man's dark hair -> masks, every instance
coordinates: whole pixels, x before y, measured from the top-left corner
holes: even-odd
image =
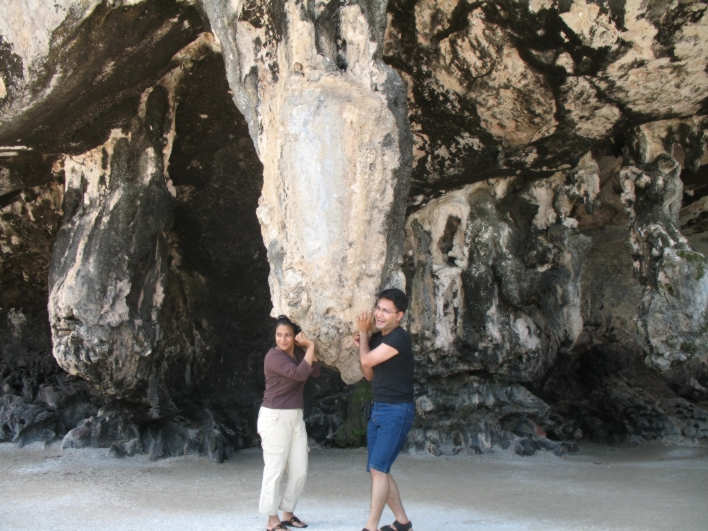
[[[377,300],[383,298],[387,299],[393,302],[396,309],[401,312],[405,312],[407,310],[409,301],[407,295],[401,290],[397,288],[391,288],[381,291],[378,295]]]
[[[289,326],[292,328],[294,335],[297,335],[301,330],[299,326],[294,322],[289,319],[286,315],[279,315],[276,320],[276,322],[273,328],[273,334],[274,336],[278,326],[284,325]]]

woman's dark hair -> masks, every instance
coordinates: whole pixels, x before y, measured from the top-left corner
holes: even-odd
[[[286,315],[279,315],[276,320],[273,330],[273,335],[275,335],[278,326],[284,325],[289,326],[292,328],[294,335],[298,335],[301,330],[299,326],[294,322],[289,319]]]
[[[405,313],[408,307],[408,298],[406,294],[401,290],[397,288],[390,288],[384,290],[379,293],[377,299],[385,298],[391,301],[394,305],[397,310]]]

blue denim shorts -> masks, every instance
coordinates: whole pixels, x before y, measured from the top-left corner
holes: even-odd
[[[371,414],[367,428],[367,442],[368,450],[367,473],[372,469],[388,474],[392,465],[402,448],[412,424],[415,408],[414,403],[393,403],[375,402]]]

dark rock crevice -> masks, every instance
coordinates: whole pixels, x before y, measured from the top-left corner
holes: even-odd
[[[48,290],[47,283],[51,246],[62,219],[60,207],[62,199],[63,179],[61,173],[53,174],[49,171],[43,176],[33,174],[31,178],[51,182],[42,186],[28,187],[17,192],[17,197],[0,210],[0,244],[5,249],[0,260],[0,441],[13,442],[20,446],[37,440],[50,441],[63,435],[81,420],[96,413],[101,402],[83,380],[68,375],[59,368],[52,354],[51,334],[47,309]]]
[[[562,416],[566,421],[549,428],[549,434],[555,437],[565,438],[569,424],[581,430],[584,435],[595,442],[616,444],[639,443],[646,440],[661,439],[679,442],[708,436],[708,411],[675,393],[657,374],[644,364],[640,353],[615,345],[603,345],[562,358],[539,386],[538,395],[551,404],[555,413]]]

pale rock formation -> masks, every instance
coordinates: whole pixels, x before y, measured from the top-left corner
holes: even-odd
[[[141,94],[177,65],[174,56],[202,33],[202,19],[191,1],[166,3],[123,0],[101,2],[90,0],[61,0],[54,2],[21,0],[0,3],[0,76],[5,95],[0,101],[0,146],[28,146],[43,153],[82,153],[106,141],[115,122],[130,123]]]
[[[323,3],[308,5],[289,0],[280,6],[256,6],[251,3],[204,0],[203,4],[222,46],[235,102],[246,118],[263,165],[264,184],[258,214],[271,268],[270,284],[274,315],[286,314],[297,321],[317,342],[322,360],[338,369],[347,383],[361,378],[357,354],[350,339],[356,312],[372,307],[376,293],[383,285],[403,286],[400,270],[403,216],[411,164],[410,130],[406,115],[405,92],[399,76],[381,61],[381,44],[386,2],[354,2],[339,6]]]
[[[410,331],[422,339],[421,349],[432,359],[431,373],[448,372],[451,368],[438,357],[443,356],[457,370],[483,370],[495,373],[513,374],[514,379],[532,380],[547,368],[560,348],[570,349],[582,330],[579,281],[582,263],[590,241],[574,229],[559,197],[565,193],[563,179],[556,179],[555,188],[544,182],[529,186],[522,192],[509,193],[520,182],[513,178],[479,183],[444,196],[411,215],[407,224],[408,246],[412,269]]]
[[[628,50],[605,68],[598,76],[598,86],[610,101],[623,108],[646,115],[667,117],[673,115],[685,116],[695,114],[700,108],[702,100],[708,95],[707,72],[698,65],[708,52],[708,11],[702,2],[692,1],[667,5],[663,3],[649,4],[636,0],[627,0],[624,6],[623,27],[621,31],[605,17],[597,17],[598,7],[578,0],[564,19],[577,34],[592,33],[592,43],[586,43],[592,47],[611,46],[624,42],[633,44]],[[673,19],[684,23],[679,26],[675,24],[667,28],[661,26],[665,23],[670,23]]]
[[[674,143],[683,141],[686,167],[696,167],[705,147],[704,133],[699,122],[691,121],[654,124],[648,127],[640,127],[629,133],[626,153],[630,163],[622,169],[620,176],[623,190],[622,198],[630,219],[630,245],[636,274],[645,286],[639,313],[639,322],[649,347],[647,362],[662,370],[666,370],[675,362],[682,362],[693,356],[703,357],[708,345],[708,314],[708,277],[705,273],[708,266],[705,256],[693,250],[687,240],[680,232],[679,217],[682,201],[681,164],[672,156]]]
[[[253,427],[263,385],[262,355],[272,343],[269,313],[289,313],[317,340],[323,359],[350,382],[360,377],[350,337],[354,312],[369,307],[378,287],[405,284],[412,302],[408,318],[417,357],[416,403],[419,414],[409,448],[434,453],[482,452],[501,446],[525,455],[541,448],[563,453],[574,447],[549,441],[589,437],[599,442],[694,441],[707,436],[708,372],[704,341],[708,204],[706,137],[706,5],[697,1],[571,1],[361,0],[308,2],[247,0],[20,1],[0,3],[0,439],[22,443],[65,435],[65,447],[110,446],[114,456],[143,451],[154,457],[197,451],[220,461],[234,449],[258,443]],[[331,441],[343,417],[369,396],[362,384],[346,404],[340,375],[327,371],[306,393],[307,430],[320,441]],[[54,252],[50,298],[45,281],[51,244]],[[361,425],[350,418],[348,432],[361,442]],[[63,366],[92,385],[60,371],[50,352]],[[63,194],[64,224],[55,240]]]
[[[583,263],[591,241],[576,230],[568,195],[585,198],[590,205],[597,195],[597,165],[589,155],[575,171],[558,173],[552,180],[526,184],[519,178],[496,179],[471,185],[436,199],[410,216],[406,225],[410,292],[409,328],[416,341],[418,390],[426,399],[416,403],[426,429],[411,436],[412,447],[433,452],[482,452],[493,444],[514,445],[517,453],[531,452],[547,443],[542,428],[516,429],[517,423],[543,423],[549,406],[518,383],[540,381],[559,356],[569,354],[582,330],[580,281]],[[478,398],[463,398],[479,386]],[[567,451],[548,442],[548,450]],[[504,427],[498,422],[506,417]]]
[[[149,416],[156,419],[174,413],[174,407],[160,375],[160,356],[155,352],[161,333],[158,317],[164,299],[168,248],[165,232],[171,225],[174,189],[166,171],[174,139],[175,91],[183,72],[212,49],[213,37],[205,34],[177,55],[180,66],[168,73],[158,85],[145,91],[137,115],[133,120],[129,131],[114,130],[106,143],[86,153],[65,158],[66,191],[63,209],[65,218],[55,243],[50,274],[49,312],[55,356],[61,367],[74,376],[78,374],[100,387],[105,394],[115,399],[132,400],[143,406],[150,404]]]
[[[8,94],[21,96],[13,102],[13,109],[8,112],[22,112],[22,108],[37,103],[37,95],[30,93],[28,89],[38,72],[43,69],[55,37],[55,33],[69,32],[86,19],[100,2],[96,0],[83,1],[79,0],[59,0],[52,5],[36,0],[19,0],[10,2],[3,2],[0,6],[0,34],[5,45],[5,52],[11,54],[12,62],[6,67],[2,77],[2,90],[0,98],[5,99]]]

